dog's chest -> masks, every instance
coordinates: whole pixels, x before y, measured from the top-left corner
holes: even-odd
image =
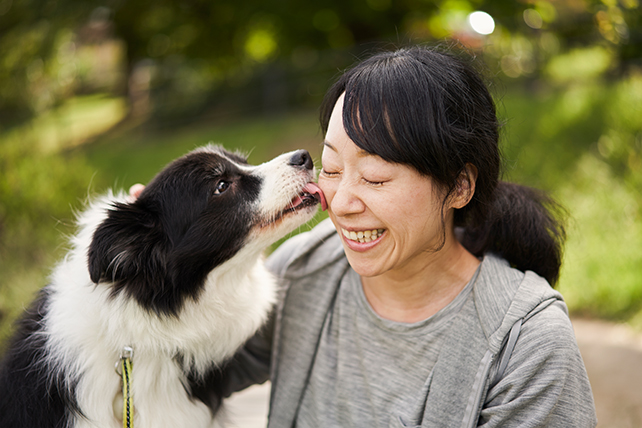
[[[176,362],[168,358],[139,356],[133,360],[131,375],[131,393],[134,415],[134,427],[139,428],[152,428],[186,426],[198,428],[213,427],[212,414],[205,404],[189,395],[185,386],[186,376]],[[104,373],[95,370],[87,372],[78,386],[79,405],[87,418],[78,418],[73,425],[75,428],[96,427],[95,421],[101,421],[98,426],[105,426],[103,421],[109,421],[108,427],[122,427],[123,404],[121,376],[114,370],[112,365],[112,369]]]
[[[123,345],[131,345],[134,349],[131,387],[134,411],[134,427],[139,428],[186,427],[216,427],[209,408],[198,399],[190,396],[187,378],[177,354],[200,372],[206,371],[230,357],[266,320],[275,297],[275,282],[260,263],[252,263],[250,268],[234,269],[228,275],[212,274],[198,300],[187,302],[179,317],[160,317],[143,310],[123,293],[112,297],[107,287],[91,285],[86,277],[84,257],[78,254],[68,260],[57,270],[45,322],[49,338],[47,347],[56,368],[69,374],[68,379],[75,383],[74,392],[78,407],[86,418],[77,417],[68,425],[75,428],[96,427],[123,427],[117,416],[123,414],[117,399],[121,386],[121,380],[114,368]]]

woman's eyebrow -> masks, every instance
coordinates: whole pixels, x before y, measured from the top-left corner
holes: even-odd
[[[323,143],[323,145],[327,147],[336,152],[337,151],[335,147],[326,140],[324,140]]]

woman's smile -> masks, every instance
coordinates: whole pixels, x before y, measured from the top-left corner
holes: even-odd
[[[385,234],[385,229],[348,230],[341,227],[340,228],[341,233],[346,246],[353,251],[358,252],[362,252],[367,251],[374,247],[381,242]]]

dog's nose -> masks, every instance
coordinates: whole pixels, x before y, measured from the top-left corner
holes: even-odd
[[[289,161],[289,165],[293,166],[298,167],[304,168],[308,170],[313,170],[313,163],[310,155],[307,150],[297,150],[292,156]]]

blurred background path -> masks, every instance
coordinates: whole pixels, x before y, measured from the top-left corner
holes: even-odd
[[[602,321],[574,319],[573,322],[579,346],[588,372],[594,395],[598,417],[598,427],[605,428],[642,428],[642,335],[636,334],[626,326]]]
[[[631,329],[623,325],[594,320],[574,319],[573,322],[578,342],[590,379],[595,399],[600,428],[642,428],[642,335],[634,333]],[[252,387],[232,397],[228,402],[228,411],[233,427],[244,428],[261,428],[266,427],[269,389],[269,384]]]

